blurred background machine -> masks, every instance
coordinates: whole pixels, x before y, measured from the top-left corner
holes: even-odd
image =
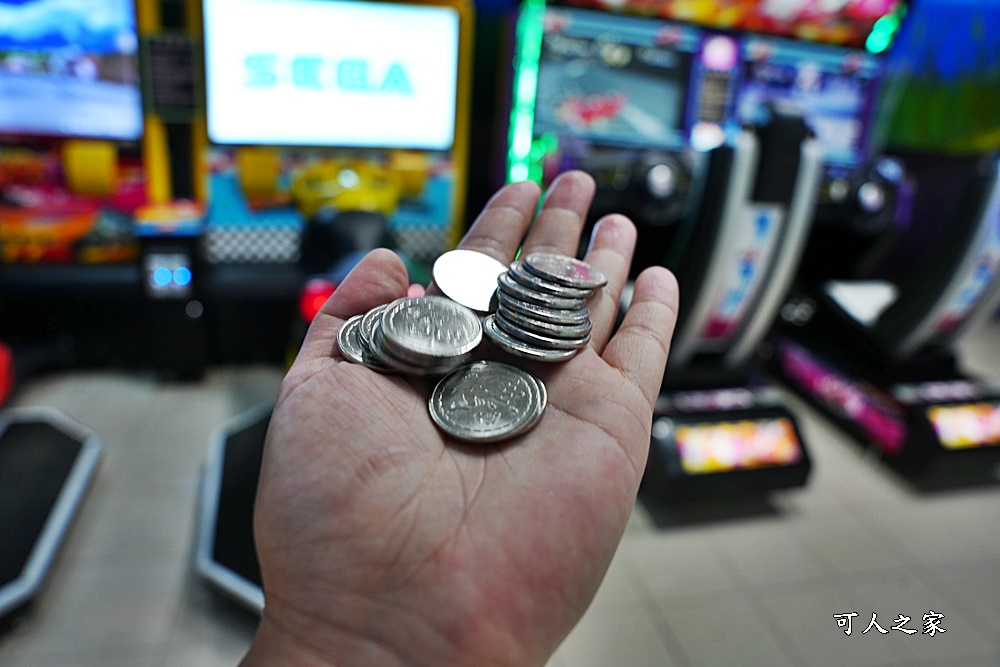
[[[871,235],[884,235],[896,220],[899,173],[875,160],[871,142],[884,59],[905,7],[899,2],[853,3],[827,10],[776,12],[765,3],[616,3],[582,2],[524,3],[518,20],[507,173],[511,180],[530,178],[545,183],[562,170],[576,167],[592,173],[598,185],[591,223],[606,212],[621,211],[635,220],[640,236],[631,276],[651,265],[664,264],[677,274],[684,298],[657,413],[647,483],[673,498],[750,494],[806,483],[810,459],[791,413],[782,406],[757,354],[790,288],[804,254],[819,246],[810,233],[826,225],[849,225]],[[842,260],[861,264],[868,256]]]
[[[956,343],[996,312],[1000,297],[1000,193],[998,189],[997,82],[1000,78],[1000,49],[985,27],[1000,20],[1000,8],[994,5],[947,6],[924,3],[916,5],[901,34],[882,98],[880,133],[888,158],[874,162],[874,169],[898,186],[894,203],[898,209],[888,234],[856,225],[848,216],[830,219],[826,232],[804,259],[799,286],[785,306],[775,341],[775,368],[788,383],[889,464],[920,486],[960,483],[989,474],[986,464],[1000,454],[1000,407],[997,390],[966,371],[954,352]],[[848,254],[865,259],[837,267],[834,257]],[[959,40],[934,28],[944,24],[967,37]]]
[[[380,246],[395,248],[407,262],[412,283],[428,284],[432,260],[455,244],[463,231],[469,108],[468,79],[471,62],[471,6],[461,0],[426,3],[204,0],[207,112],[207,203],[203,258],[209,274],[209,303],[218,303],[219,324],[212,328],[220,340],[248,346],[247,328],[277,317],[297,323],[300,335],[338,283],[367,250]],[[224,424],[213,443],[203,475],[196,561],[199,573],[217,588],[256,613],[264,606],[253,540],[252,514],[270,405]],[[283,333],[293,353],[299,341],[289,325]],[[261,295],[274,296],[286,309],[278,309]]]

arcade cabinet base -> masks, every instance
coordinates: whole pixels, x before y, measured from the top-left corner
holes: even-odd
[[[57,411],[45,408],[13,408],[0,411],[0,625],[9,622],[34,599],[43,583],[95,472],[100,458],[100,444],[96,435]]]
[[[264,605],[262,582],[253,535],[253,511],[265,441],[273,406],[268,404],[238,416],[220,428],[213,439],[202,477],[198,540],[196,550],[196,567],[200,575],[220,591],[251,611],[260,615]]]
[[[650,453],[643,486],[666,501],[682,503],[695,500],[761,496],[773,490],[803,486],[808,478],[811,462],[794,418],[778,401],[773,388],[734,387],[707,391],[678,392],[661,396],[654,414]]]
[[[886,463],[919,486],[933,486],[936,478],[960,482],[988,469],[983,463],[1000,462],[1000,390],[985,383],[956,374],[934,380],[888,383],[884,387],[862,379],[860,373],[834,364],[816,352],[787,338],[777,340],[774,361],[776,373],[792,388],[865,447],[875,446]]]

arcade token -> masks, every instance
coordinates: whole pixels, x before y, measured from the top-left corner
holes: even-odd
[[[604,286],[607,282],[606,276],[586,263],[571,257],[550,253],[533,253],[526,256],[523,261],[526,268],[536,275],[544,279],[550,280],[565,286],[584,289],[594,289]]]
[[[359,341],[364,349],[371,350],[373,346],[372,341],[372,336],[374,329],[387,305],[387,304],[370,309],[363,317],[358,332]]]
[[[571,298],[586,298],[593,293],[593,289],[582,289],[564,286],[541,278],[527,270],[523,262],[519,260],[512,263],[508,270],[509,275],[517,282],[528,288],[557,296]]]
[[[592,323],[589,319],[581,324],[569,325],[561,325],[537,320],[526,316],[501,304],[496,312],[499,320],[503,320],[526,331],[542,336],[561,339],[579,339],[589,336],[592,330]]]
[[[586,306],[576,309],[557,309],[541,306],[528,302],[520,301],[515,298],[501,292],[497,292],[498,307],[502,306],[536,320],[557,324],[563,324],[571,326],[579,325],[591,320],[589,310]]]
[[[564,309],[568,310],[580,308],[586,306],[586,299],[577,297],[573,298],[557,296],[526,287],[513,279],[507,272],[498,276],[499,293],[504,293],[516,299],[555,309]]]
[[[434,263],[432,271],[435,284],[447,297],[475,311],[489,312],[492,297],[497,288],[497,277],[507,271],[507,266],[487,254],[471,250],[457,249],[441,254]]]
[[[504,318],[503,314],[497,313],[495,317],[497,325],[507,333],[529,344],[546,349],[558,350],[567,349],[579,349],[585,346],[590,340],[590,334],[577,338],[559,338],[537,334],[523,328]]]
[[[424,296],[400,298],[389,304],[381,314],[380,325],[386,345],[397,357],[425,359],[427,365],[434,365],[471,352],[482,340],[482,327],[478,316],[468,308],[444,297]]]
[[[506,352],[515,356],[541,362],[558,362],[567,360],[577,353],[578,349],[545,349],[525,342],[511,335],[505,331],[497,324],[495,315],[491,314],[484,319],[483,324],[484,335],[496,346]]]
[[[430,415],[439,428],[454,438],[468,442],[489,443],[505,440],[527,432],[539,422],[547,404],[547,393],[541,380],[525,370],[501,362],[483,361],[462,366],[440,380],[433,391],[428,403]]]
[[[377,325],[373,334],[373,347],[372,352],[376,359],[384,365],[396,371],[410,375],[427,376],[444,375],[454,370],[461,365],[469,362],[471,355],[465,354],[443,360],[438,360],[432,364],[425,363],[426,359],[415,362],[397,356],[385,345],[385,338],[380,326]]]
[[[343,356],[348,360],[354,363],[363,364],[363,350],[358,336],[358,332],[363,315],[355,315],[343,323],[337,335],[338,348]]]

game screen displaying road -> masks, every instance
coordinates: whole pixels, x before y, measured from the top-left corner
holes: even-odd
[[[443,6],[326,0],[204,0],[207,115],[209,138],[218,144],[256,144],[294,146],[333,146],[448,150],[454,139],[459,43],[459,14],[454,8]]]
[[[693,52],[699,47],[699,33],[692,29],[666,26],[663,22],[595,14],[589,11],[548,11],[539,66],[534,133],[538,136],[546,133],[575,136],[599,144],[678,148],[686,143],[685,113]]]
[[[689,474],[701,474],[789,465],[798,461],[802,454],[792,423],[788,419],[776,418],[761,420],[747,420],[726,422],[679,425],[674,434],[683,470]]]
[[[829,165],[852,167],[857,165],[865,158],[874,110],[873,105],[878,86],[879,65],[873,58],[862,52],[765,38],[755,39],[744,40],[743,53],[745,65],[743,86],[739,97],[737,113],[741,122],[760,123],[768,103],[784,104],[801,111],[822,147],[824,162]]]
[[[0,0],[0,133],[18,135],[84,137],[134,141],[142,135],[142,105],[138,74],[138,41],[132,0]]]
[[[873,50],[882,50],[887,47],[898,24],[898,17],[905,5],[903,0],[557,0],[557,4],[562,4],[678,20],[709,27],[787,37],[816,42],[856,47],[861,47],[869,43]]]

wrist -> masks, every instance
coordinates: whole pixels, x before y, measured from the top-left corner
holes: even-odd
[[[270,614],[266,607],[250,647],[239,667],[420,667],[445,664],[456,666],[467,665],[478,667],[525,667],[529,665],[543,666],[545,660],[536,663],[526,659],[506,660],[500,657],[505,651],[484,650],[484,646],[466,646],[462,649],[446,641],[439,645],[428,645],[424,642],[407,642],[410,650],[398,650],[388,643],[376,640],[326,624],[312,624],[306,619],[288,619],[286,614]],[[510,641],[508,636],[506,641],[497,642],[504,645]]]

